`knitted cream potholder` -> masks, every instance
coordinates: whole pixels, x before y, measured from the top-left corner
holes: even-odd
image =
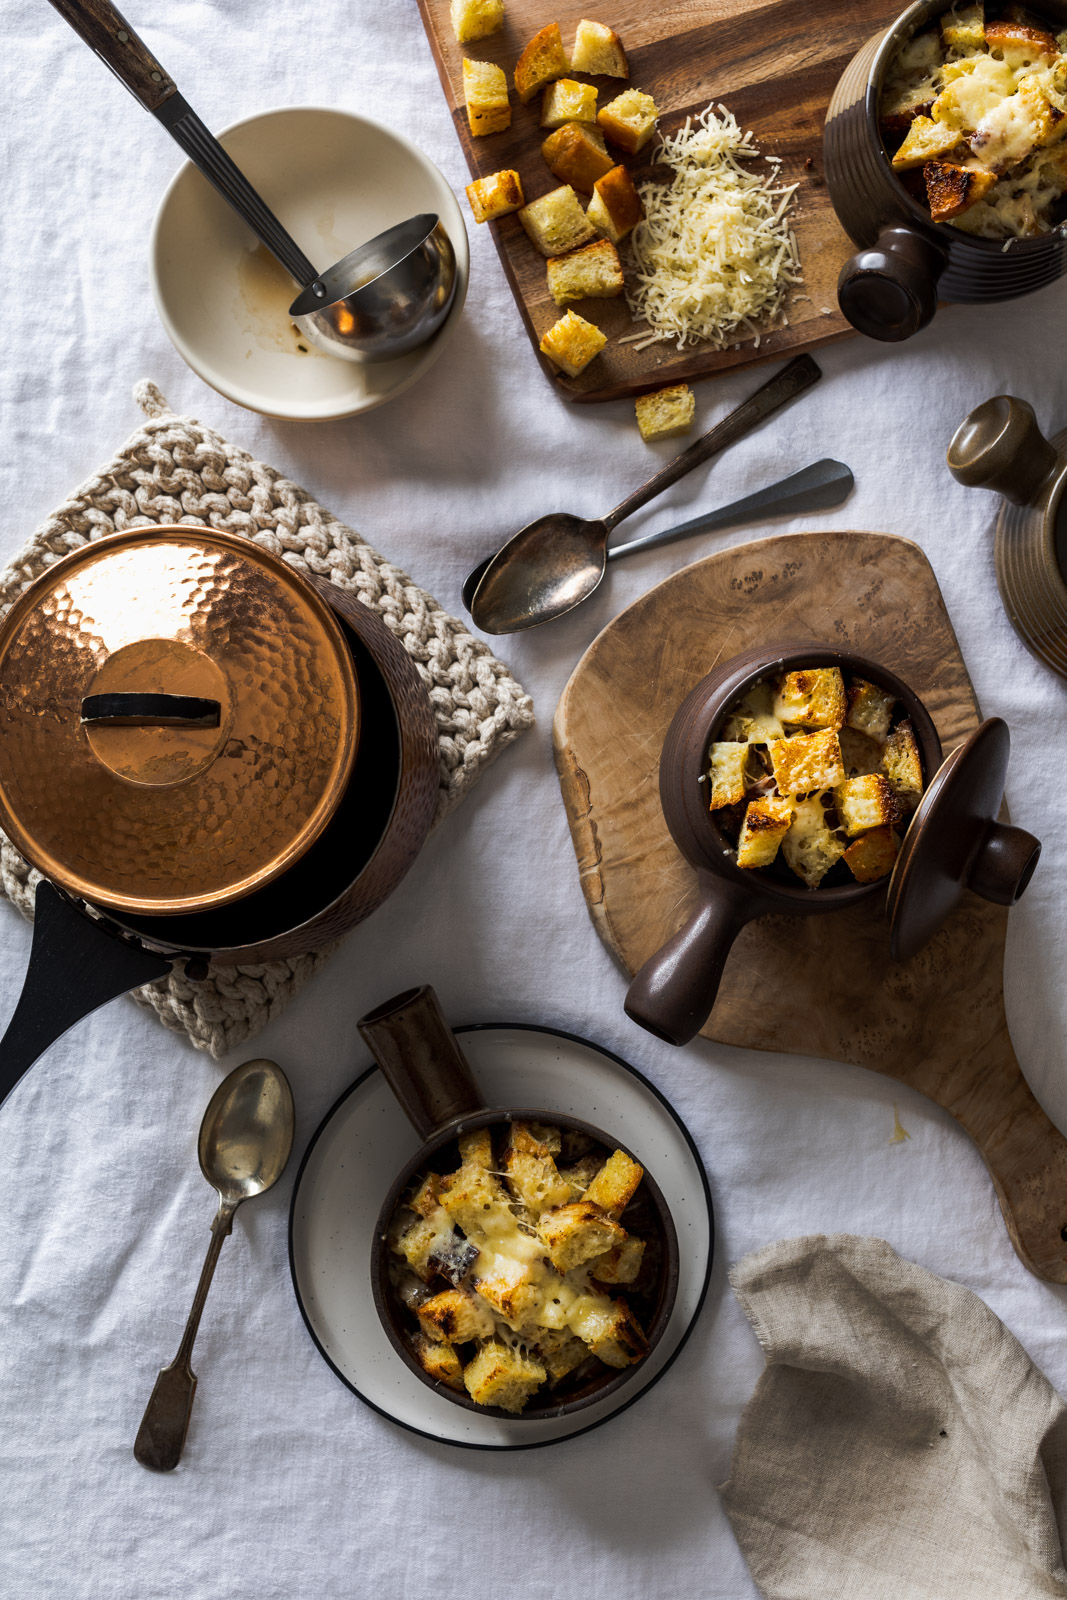
[[[493,758],[534,722],[532,701],[497,658],[429,595],[299,487],[192,418],[175,416],[154,384],[142,380],[133,393],[147,420],[104,468],[84,483],[34,534],[19,556],[0,575],[0,616],[52,562],[90,540],[134,525],[194,522],[243,534],[298,568],[328,578],[376,612],[409,654],[426,686],[438,722],[440,783],[435,825],[457,805]],[[164,1024],[218,1057],[251,1037],[277,1015],[336,947],[336,942],[323,950],[288,960],[213,969],[203,982],[190,981],[181,971],[133,992],[135,1000],[153,1009]],[[0,832],[0,892],[31,920],[38,875]]]

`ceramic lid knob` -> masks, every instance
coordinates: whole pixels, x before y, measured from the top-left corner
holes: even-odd
[[[1056,451],[1039,429],[1033,409],[1027,402],[1008,395],[999,395],[990,399],[971,412],[953,437],[947,453],[947,462],[952,475],[964,486],[986,488],[1001,494],[1014,504],[1027,505],[1033,501],[1040,487],[1058,462]]]
[[[887,912],[891,926],[891,953],[894,960],[907,961],[928,943],[968,889],[993,903],[1014,905],[1027,887],[1040,855],[1041,843],[1026,831],[995,820],[1002,802],[1010,748],[1009,730],[1001,718],[987,720],[947,758],[928,786],[906,834],[888,889]]]

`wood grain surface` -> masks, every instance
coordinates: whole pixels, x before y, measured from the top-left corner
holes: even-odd
[[[563,692],[553,724],[556,760],[585,896],[597,931],[631,975],[693,913],[695,875],[668,835],[658,799],[658,761],[667,727],[684,695],[719,661],[750,647],[808,638],[860,650],[902,676],[926,702],[947,754],[980,720],[973,690],[934,575],[919,547],[901,538],[862,532],[826,532],[772,537],[713,555],[666,580],[615,619],[589,648]],[[760,919],[743,930],[727,963],[720,994],[703,1034],[722,1043],[847,1061],[893,1076],[945,1107],[976,1142],[989,1168],[1015,1249],[1031,1272],[1052,1281],[1067,1283],[1067,1142],[1040,1109],[1022,1075],[1008,1034],[1003,995],[1003,955],[1008,912],[970,895],[927,948],[906,966],[891,962],[883,899],[877,896],[852,909],[823,916]]]
[[[635,395],[663,385],[817,347],[852,332],[837,307],[836,282],[841,264],[853,251],[831,208],[822,173],[822,133],[827,105],[839,75],[861,44],[895,18],[901,6],[890,0],[683,0],[676,4],[642,5],[633,0],[616,0],[607,8],[546,9],[543,0],[508,0],[504,31],[462,47],[455,42],[447,0],[418,0],[447,100],[473,178],[511,167],[519,172],[528,201],[558,186],[540,154],[539,95],[524,107],[514,92],[512,71],[524,44],[545,24],[558,19],[569,52],[578,18],[588,13],[619,32],[630,60],[630,84],[652,94],[661,113],[660,131],[669,134],[712,102],[725,102],[743,128],[751,129],[763,154],[782,157],[782,179],[799,184],[793,215],[805,280],[786,305],[789,324],[739,348],[661,344],[639,353],[617,337],[635,330],[624,300],[580,302],[577,309],[609,334],[609,345],[575,380],[562,377],[538,354],[553,382],[573,401],[600,401]],[[544,263],[513,214],[489,223],[533,348],[560,314],[547,291]],[[503,66],[512,92],[512,127],[504,133],[473,139],[464,108],[461,65],[464,55]],[[601,104],[627,86],[622,80],[597,78]],[[653,148],[626,162],[637,175]]]

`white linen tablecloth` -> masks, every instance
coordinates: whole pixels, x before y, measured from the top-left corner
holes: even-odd
[[[331,1375],[304,1330],[288,1280],[285,1220],[293,1175],[241,1213],[222,1259],[195,1353],[200,1387],[183,1467],[168,1478],[138,1468],[130,1446],[156,1371],[175,1350],[208,1237],[213,1198],[195,1166],[195,1130],[221,1069],[119,999],[57,1043],[0,1112],[0,1592],[6,1600],[384,1596],[384,1600],[557,1596],[737,1600],[756,1594],[714,1492],[727,1475],[736,1422],[763,1360],[725,1279],[727,1263],[779,1236],[841,1231],[882,1236],[903,1256],[974,1290],[999,1314],[1061,1392],[1067,1387],[1067,1293],[1031,1278],[1014,1255],[978,1152],[945,1113],[901,1086],[853,1067],[702,1045],[675,1052],[626,1022],[623,977],[597,939],[585,911],[549,749],[552,708],[578,656],[616,610],[721,539],[647,554],[615,568],[598,596],[572,618],[499,647],[536,700],[540,721],[437,834],[399,891],[247,1053],[276,1056],[291,1077],[298,1106],[297,1151],[366,1058],[353,1027],[362,1011],[409,984],[432,981],[452,1019],[541,1022],[587,1034],[645,1070],[687,1120],[711,1175],[719,1248],[707,1306],[687,1350],[649,1397],[598,1432],[548,1450],[493,1458],[424,1442],[370,1412]],[[553,394],[529,348],[486,228],[472,229],[472,291],[448,355],[398,403],[347,423],[288,425],[245,414],[206,388],[173,352],[151,306],[146,267],[147,232],[178,152],[42,0],[9,0],[0,15],[3,163],[0,557],[9,558],[44,514],[127,434],[135,420],[129,389],[151,375],[177,410],[194,412],[307,487],[453,608],[470,564],[540,508],[601,514],[675,448],[642,444],[628,403],[572,410]],[[1029,658],[1008,624],[993,586],[993,498],[956,487],[943,465],[946,441],[970,406],[1004,389],[1031,399],[1045,427],[1067,425],[1063,340],[1067,282],[1010,305],[945,311],[925,334],[899,350],[852,339],[819,355],[826,380],[804,400],[634,521],[635,534],[729,500],[827,453],[849,462],[859,483],[846,508],[794,526],[860,527],[916,538],[934,564],[984,710],[1008,718],[1014,739],[1008,798],[1015,818],[1044,839],[1043,863],[1012,925],[1007,993],[1016,1047],[1047,1110],[1067,1129],[1063,895],[1067,865],[1062,732],[1067,687]],[[467,176],[413,0],[369,4],[172,0],[130,16],[210,127],[283,103],[339,105],[378,117],[414,138],[460,192]],[[0,1017],[15,1005],[29,944],[29,928],[6,906],[0,910]],[[697,423],[703,429],[767,375],[765,369],[699,385]],[[891,1144],[895,1103],[910,1140]]]

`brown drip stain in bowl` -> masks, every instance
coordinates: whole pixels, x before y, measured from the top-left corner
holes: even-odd
[[[242,251],[238,261],[239,296],[236,309],[240,323],[262,349],[272,352],[328,359],[323,352],[311,345],[289,317],[288,312],[297,292],[294,282],[261,243],[253,249]]]

